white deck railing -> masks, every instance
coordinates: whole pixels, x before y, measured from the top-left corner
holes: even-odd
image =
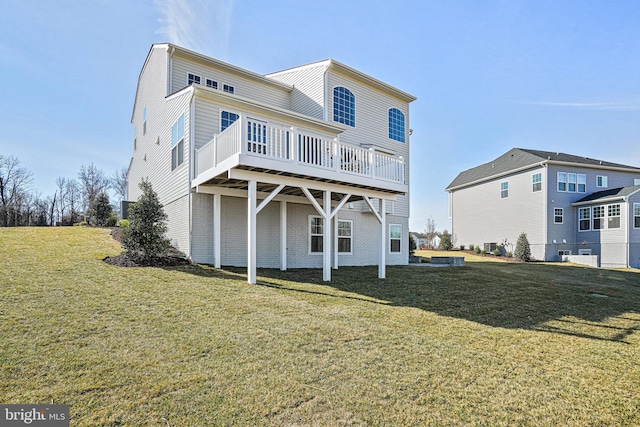
[[[335,141],[331,136],[300,130],[293,127],[263,121],[245,116],[241,116],[231,125],[198,150],[196,154],[196,175],[218,165],[235,154],[242,154],[286,161],[299,165],[332,170],[404,184],[404,159],[379,152],[372,148],[368,149]]]

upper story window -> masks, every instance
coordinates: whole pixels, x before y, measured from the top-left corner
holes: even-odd
[[[388,124],[389,138],[401,142],[405,143],[405,120],[404,115],[399,109],[395,108],[390,108],[388,115],[389,122]]]
[[[225,84],[223,86],[223,91],[228,93],[233,94],[235,93],[235,89],[234,86],[229,85]]]
[[[541,173],[537,173],[532,176],[532,190],[533,192],[537,192],[542,190],[542,175]]]
[[[633,206],[634,227],[635,228],[640,228],[640,203],[634,203]]]
[[[188,76],[188,85],[190,85],[194,83],[199,84],[201,83],[201,77],[197,75],[189,73]]]
[[[238,114],[226,111],[222,111],[221,114],[220,128],[220,132],[224,131],[224,130],[232,124],[239,118]]]
[[[634,179],[634,185],[640,185],[640,179]]]
[[[143,137],[146,133],[147,127],[147,109],[148,108],[144,107],[143,112]]]
[[[206,79],[206,86],[214,89],[218,89],[218,82],[210,79]]]
[[[586,175],[584,174],[569,173],[563,172],[557,172],[557,192],[571,192],[586,193]]]
[[[563,208],[554,208],[554,223],[557,224],[562,224],[563,222]]]
[[[613,229],[620,228],[620,204],[611,205],[607,206],[608,210],[608,220],[607,225],[608,223],[607,229]]]
[[[608,187],[608,177],[606,176],[597,176],[596,179],[596,187],[604,187],[604,188]]]
[[[500,186],[501,190],[500,195],[501,198],[508,198],[509,192],[509,184],[507,180],[506,182],[502,182]]]
[[[178,119],[172,126],[172,132],[171,169],[173,170],[183,163],[184,159],[184,113]]]
[[[591,208],[589,207],[585,207],[583,208],[579,208],[579,230],[582,231],[589,231],[591,223],[590,219],[591,213]]]
[[[355,99],[353,94],[347,89],[341,86],[333,88],[333,120],[350,126],[355,127]]]

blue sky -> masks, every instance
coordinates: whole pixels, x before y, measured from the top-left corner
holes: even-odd
[[[640,2],[634,0],[598,1],[581,0],[491,1],[337,1],[145,0],[3,0],[0,4],[0,84],[0,153],[18,156],[34,176],[34,189],[45,195],[53,195],[57,176],[75,177],[82,164],[94,163],[108,174],[128,165],[131,152],[131,113],[138,75],[152,42],[172,42],[262,74],[312,62],[333,58],[418,97],[411,107],[411,230],[422,231],[429,216],[435,219],[438,229],[450,228],[445,188],[460,171],[489,161],[514,147],[566,152],[640,167]]]

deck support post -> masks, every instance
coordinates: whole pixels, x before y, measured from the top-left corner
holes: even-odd
[[[280,270],[284,271],[287,270],[287,201],[281,201],[280,204]]]
[[[380,243],[380,250],[378,272],[378,278],[383,279],[386,277],[386,200],[382,198],[379,201],[379,212],[380,216],[379,219],[381,224]]]
[[[323,281],[331,281],[331,263],[332,255],[331,246],[332,235],[331,200],[331,191],[323,191],[324,218],[323,223],[324,227],[323,234]]]
[[[213,194],[213,244],[214,266],[215,268],[220,269],[221,267],[221,194]]]
[[[247,247],[248,253],[247,268],[248,284],[256,284],[256,264],[257,252],[256,248],[257,240],[257,181],[253,180],[249,180],[248,183],[247,197],[248,207],[248,238]]]
[[[333,228],[334,232],[333,243],[333,269],[337,270],[339,262],[338,243],[339,236],[338,235],[339,231],[338,228],[338,216],[334,214],[333,221],[334,221]]]

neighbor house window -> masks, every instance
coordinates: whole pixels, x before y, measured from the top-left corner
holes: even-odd
[[[501,185],[501,190],[500,197],[503,198],[507,198],[509,193],[509,188],[508,181],[506,182],[502,182]]]
[[[147,109],[148,108],[144,107],[143,112],[143,137],[146,133],[147,129]]]
[[[562,224],[563,222],[563,208],[554,208],[554,223],[557,224]]]
[[[222,132],[223,131],[232,124],[239,118],[238,114],[226,111],[222,111],[221,114],[220,131]]]
[[[338,220],[338,253],[352,253],[352,242],[353,222],[350,220]]]
[[[183,163],[184,159],[184,113],[178,119],[172,126],[172,134],[171,169],[173,170]]]
[[[608,177],[606,176],[597,176],[596,179],[596,187],[604,187],[604,188],[608,187]]]
[[[399,109],[395,108],[390,108],[388,116],[389,121],[388,125],[389,129],[389,138],[401,142],[405,143],[405,120],[404,115]]]
[[[532,190],[533,192],[537,192],[542,190],[542,175],[541,173],[537,173],[533,175],[532,176]]]
[[[610,205],[606,208],[608,208],[608,224],[607,228],[612,229],[620,228],[620,204],[616,204],[614,205]]]
[[[133,149],[136,150],[137,148],[137,126],[133,125],[132,128],[132,129]]]
[[[634,203],[633,206],[634,226],[634,228],[640,228],[640,203]]]
[[[558,250],[558,255],[561,256],[571,255],[571,250]]]
[[[557,180],[558,184],[557,186],[558,192],[563,192],[567,191],[567,174],[564,172],[558,172],[557,175]]]
[[[323,218],[315,216],[309,216],[309,253],[323,253]]]
[[[355,127],[355,99],[353,94],[347,89],[343,87],[335,87],[333,91],[333,120],[350,126]]]
[[[591,223],[590,219],[591,213],[591,208],[589,207],[585,207],[583,208],[579,208],[579,230],[582,231],[589,231]]]
[[[604,215],[605,211],[604,206],[596,206],[594,207],[593,208],[593,229],[596,230],[600,229],[604,229],[605,225],[604,220]]]
[[[223,91],[228,93],[233,94],[235,93],[235,89],[234,86],[229,85],[225,84],[223,86]]]
[[[206,86],[210,88],[217,89],[218,89],[218,82],[210,79],[206,79]]]
[[[390,246],[390,253],[401,253],[402,228],[402,224],[390,224],[389,228]]]
[[[201,83],[201,77],[197,75],[189,73],[188,76],[188,85],[190,85],[194,83],[199,84]]]

